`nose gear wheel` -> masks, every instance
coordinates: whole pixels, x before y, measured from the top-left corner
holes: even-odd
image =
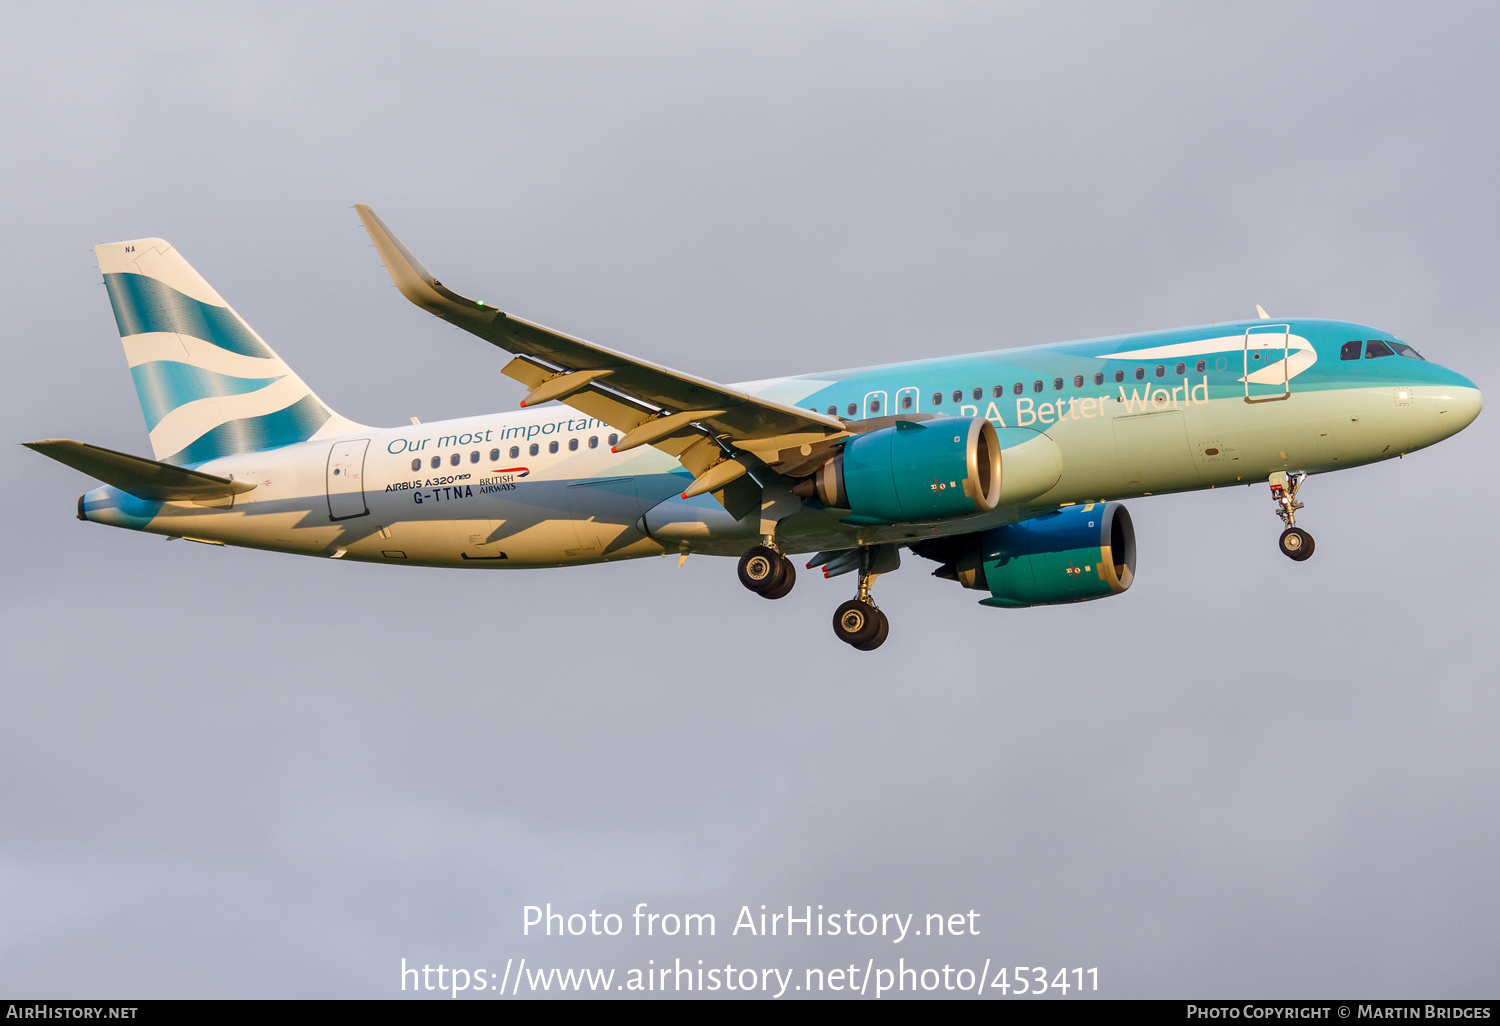
[[[1312,536],[1303,529],[1293,526],[1286,528],[1280,536],[1279,545],[1283,554],[1296,561],[1303,561],[1309,558],[1313,553],[1315,546]]]
[[[1313,537],[1303,529],[1295,526],[1295,512],[1305,506],[1295,498],[1307,475],[1305,471],[1290,472],[1278,472],[1270,475],[1269,482],[1272,498],[1277,508],[1276,512],[1286,526],[1279,539],[1279,546],[1283,554],[1296,561],[1304,561],[1312,555],[1315,547]]]

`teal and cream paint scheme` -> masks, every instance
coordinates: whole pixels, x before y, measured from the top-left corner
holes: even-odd
[[[659,555],[700,553],[738,557],[740,583],[765,598],[782,598],[795,583],[794,552],[827,577],[855,573],[856,594],[834,612],[835,634],[856,649],[877,649],[890,630],[870,587],[908,554],[934,561],[937,575],[984,594],[984,605],[1010,607],[1083,601],[1124,592],[1136,572],[1135,537],[1121,499],[1248,483],[1269,486],[1285,555],[1300,562],[1313,554],[1313,538],[1295,521],[1306,476],[1402,456],[1461,431],[1482,409],[1477,385],[1380,328],[1330,319],[1255,319],[722,386],[573,338],[455,293],[432,276],[368,207],[357,210],[396,285],[410,301],[510,354],[502,371],[528,388],[521,411],[385,429],[356,424],[330,409],[166,241],[145,239],[95,247],[153,448],[153,460],[68,440],[35,441],[30,447],[106,483],[78,499],[79,519],[190,540],[376,563],[473,568],[555,567]]]

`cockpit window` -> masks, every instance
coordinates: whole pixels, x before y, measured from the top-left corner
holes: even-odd
[[[1344,343],[1341,347],[1340,352],[1340,359],[1344,361],[1359,360],[1364,343],[1359,340],[1355,340]]]
[[[1370,340],[1366,342],[1365,355],[1365,359],[1371,359],[1390,356],[1394,355],[1391,349],[1384,341],[1376,340]]]
[[[1426,360],[1414,348],[1404,343],[1392,340],[1389,344],[1395,351],[1399,355],[1409,358],[1419,360]]]

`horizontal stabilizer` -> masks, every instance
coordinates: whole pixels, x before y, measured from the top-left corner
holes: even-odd
[[[199,501],[222,498],[249,491],[257,486],[253,483],[236,481],[71,440],[44,440],[23,444],[55,460],[142,499],[161,501]]]

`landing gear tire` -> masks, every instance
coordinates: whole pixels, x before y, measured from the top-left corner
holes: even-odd
[[[1280,537],[1279,546],[1283,554],[1296,561],[1305,561],[1313,554],[1315,547],[1314,540],[1310,534],[1301,528],[1293,526],[1283,531]]]
[[[795,583],[795,569],[789,560],[768,546],[761,545],[748,550],[740,559],[738,566],[739,580],[745,588],[768,599],[779,599],[789,593]]]
[[[773,588],[779,582],[781,555],[765,545],[753,547],[743,554],[738,563],[738,574],[740,582],[747,589],[758,594],[763,594]]]
[[[857,649],[864,651],[871,651],[880,647],[887,639],[889,632],[889,621],[883,611],[875,610],[879,622],[875,635],[867,641],[852,645]]]
[[[780,556],[779,561],[778,576],[777,583],[767,590],[761,593],[764,598],[774,600],[786,596],[793,588],[796,578],[795,567],[786,557]]]
[[[853,599],[843,603],[836,609],[833,619],[834,631],[839,640],[863,650],[870,650],[882,643],[888,631],[888,623],[882,613],[870,603],[859,599]]]

